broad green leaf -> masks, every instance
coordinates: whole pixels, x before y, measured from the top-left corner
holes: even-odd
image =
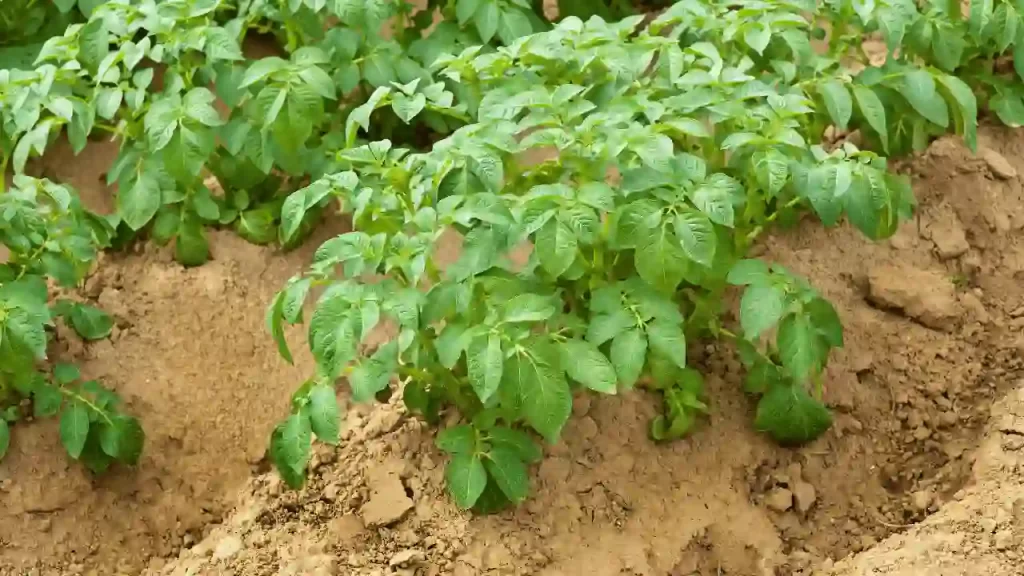
[[[504,44],[510,45],[519,38],[530,35],[533,31],[533,26],[528,15],[522,10],[512,7],[502,12],[501,20],[498,31],[498,35]]]
[[[827,408],[809,395],[803,386],[780,384],[769,388],[758,404],[755,420],[755,425],[759,430],[767,432],[777,441],[786,445],[796,445],[808,442],[822,435],[832,425],[832,417]]]
[[[941,90],[947,91],[950,100],[954,107],[954,116],[958,131],[961,133],[967,146],[974,152],[977,148],[977,102],[974,94],[970,87],[957,77],[950,75],[940,75],[938,78]]]
[[[473,13],[473,20],[477,31],[481,39],[485,43],[489,43],[496,33],[498,29],[501,13],[496,0],[482,0],[482,5]]]
[[[811,322],[824,339],[829,346],[837,348],[842,347],[844,343],[843,330],[841,321],[834,307],[829,301],[819,297],[812,300],[808,303],[804,305],[804,309],[809,315]]]
[[[935,60],[938,65],[948,72],[952,72],[961,65],[962,56],[967,44],[959,30],[950,27],[941,30],[941,40],[932,43],[932,51]]]
[[[624,332],[615,337],[612,343],[610,351],[610,358],[619,380],[625,388],[630,389],[634,387],[643,369],[647,353],[648,340],[640,329],[635,328]]]
[[[461,453],[453,456],[446,467],[445,476],[449,492],[459,508],[466,510],[472,507],[477,501],[487,485],[487,472],[482,461],[478,455],[470,453]]]
[[[547,272],[556,277],[560,276],[566,272],[575,260],[578,244],[576,237],[568,226],[556,218],[551,218],[536,234],[535,248],[541,265]]]
[[[139,423],[135,418],[123,415],[114,415],[109,422],[100,423],[99,441],[102,451],[110,457],[131,465],[136,464],[141,453],[144,442],[144,432]]]
[[[452,370],[461,356],[466,346],[465,336],[466,330],[465,325],[457,324],[447,324],[442,331],[435,342],[438,358],[443,367]]]
[[[661,225],[640,241],[634,254],[634,262],[637,272],[644,281],[666,293],[674,292],[687,273],[688,259],[681,246],[681,242],[674,233],[670,232],[667,225]],[[706,250],[708,239],[698,235],[700,231],[699,225],[695,225],[688,242],[691,242],[691,249]],[[689,220],[683,223],[690,225]]]
[[[504,363],[504,357],[501,346],[501,339],[499,335],[491,332],[486,339],[481,337],[471,343],[467,352],[467,361],[469,380],[480,401],[486,403],[497,390],[501,382]]]
[[[685,368],[687,364],[687,352],[686,341],[682,327],[678,324],[659,320],[655,321],[647,326],[646,333],[650,348],[664,357],[671,360],[680,368]]]
[[[477,450],[478,437],[476,431],[472,426],[466,425],[457,425],[443,430],[438,433],[435,442],[437,448],[449,454],[475,454]]]
[[[456,16],[459,24],[463,25],[469,21],[473,17],[475,13],[484,2],[488,2],[490,0],[457,0],[456,5]]]
[[[771,39],[771,30],[768,25],[763,21],[755,21],[746,25],[743,38],[745,43],[758,54],[762,54],[767,47]]]
[[[623,332],[635,326],[636,320],[634,316],[625,310],[621,310],[608,314],[603,314],[597,315],[592,318],[587,330],[586,339],[595,346],[599,346],[617,336]]]
[[[63,401],[63,395],[58,387],[45,382],[40,382],[33,388],[33,413],[35,418],[43,418],[53,416],[57,414]]]
[[[0,338],[9,337],[17,341],[31,351],[36,359],[41,360],[46,358],[47,348],[47,338],[43,320],[25,309],[20,307],[7,310],[6,327],[6,334],[0,333]]]
[[[272,435],[270,449],[270,455],[271,459],[285,481],[293,488],[300,488],[304,483],[311,450],[312,430],[308,415],[303,410],[290,415],[287,419],[276,427]]]
[[[881,101],[871,88],[859,85],[853,85],[853,94],[861,114],[869,125],[877,134],[883,146],[883,149],[888,150],[888,130],[885,109]]]
[[[151,221],[161,205],[161,191],[157,177],[144,169],[135,179],[132,186],[120,188],[117,197],[118,212],[126,224],[133,230],[138,231]]]
[[[332,445],[337,445],[340,434],[340,414],[335,391],[333,386],[326,384],[319,384],[312,387],[308,393],[309,407],[309,417],[312,431],[320,441]]]
[[[713,222],[730,228],[734,226],[733,192],[742,191],[740,184],[724,174],[716,173],[708,177],[692,194],[692,200],[695,206]]]
[[[527,343],[526,350],[522,353],[516,353],[506,360],[502,388],[521,405],[522,412],[527,422],[551,444],[556,442],[572,410],[572,398],[570,389],[560,366],[560,360],[557,350],[549,350],[550,344],[534,338]],[[507,404],[504,396],[502,404]]]
[[[487,455],[483,465],[508,499],[515,504],[519,503],[526,499],[529,491],[529,483],[526,467],[517,452],[500,445],[493,445]]]
[[[785,317],[779,325],[776,342],[779,355],[783,365],[797,382],[802,382],[807,378],[821,369],[824,360],[825,351],[821,343],[817,332],[807,317],[801,314],[792,314]]]
[[[789,176],[788,160],[784,154],[773,148],[759,150],[752,155],[751,159],[754,174],[760,186],[771,196],[777,195],[785,185]],[[732,207],[730,202],[730,211]]]
[[[710,267],[714,259],[717,241],[713,225],[706,215],[695,210],[683,209],[676,214],[674,221],[674,229],[683,251],[690,259],[703,265]]]
[[[392,102],[392,107],[396,115],[406,123],[410,123],[412,119],[418,115],[426,107],[426,97],[423,93],[418,93],[411,97],[396,93]]]
[[[846,130],[853,111],[853,102],[846,86],[840,82],[835,80],[830,80],[823,83],[819,86],[820,93],[831,118],[839,130]]]
[[[89,412],[85,405],[80,400],[72,400],[64,408],[60,421],[60,439],[69,456],[77,460],[82,454],[90,429]]]
[[[993,17],[993,0],[972,0],[969,4],[968,29],[970,33],[975,39],[980,40],[985,30],[989,25]]]
[[[519,430],[497,426],[487,430],[488,437],[487,441],[493,447],[501,446],[504,449],[514,451],[523,462],[530,463],[539,462],[543,456],[542,450],[529,435]]]
[[[771,284],[757,284],[747,287],[741,299],[740,308],[740,322],[744,332],[744,338],[750,341],[756,341],[762,333],[774,326],[782,317],[785,311],[786,297],[784,290],[779,286]]]
[[[927,70],[916,69],[908,72],[904,75],[902,93],[910,105],[922,116],[931,122],[942,127],[947,127],[949,122],[948,113],[948,108],[945,102],[937,92],[934,78]]]
[[[515,297],[504,305],[504,321],[513,323],[522,322],[540,322],[550,319],[556,311],[552,298],[533,294],[522,294]]]
[[[361,361],[353,370],[350,376],[349,381],[352,391],[352,399],[357,402],[368,402],[378,393],[388,387],[391,378],[397,366],[398,340],[393,340],[377,349],[372,358]],[[339,335],[339,344],[348,347],[350,335],[344,327]]]
[[[72,326],[78,334],[78,335],[87,340],[97,340],[107,337],[111,332],[113,325],[113,320],[108,314],[97,308],[87,305],[75,303],[70,310],[70,318]]]
[[[582,340],[570,339],[561,343],[562,363],[570,378],[595,391],[607,394],[615,394],[617,390],[617,375],[611,363],[599,349],[593,344]]]

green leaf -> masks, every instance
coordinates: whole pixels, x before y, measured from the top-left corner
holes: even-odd
[[[504,308],[504,321],[512,323],[523,322],[541,322],[550,319],[556,311],[552,298],[533,294],[522,294],[508,301]]]
[[[63,395],[58,387],[45,382],[39,382],[33,389],[33,413],[35,418],[43,418],[53,416],[57,414],[63,401]]]
[[[758,54],[762,54],[767,47],[771,39],[771,31],[768,25],[763,22],[759,22],[755,21],[747,24],[743,37],[746,44]]]
[[[392,375],[397,367],[398,342],[393,340],[379,348],[370,359],[363,361],[356,366],[349,378],[353,400],[357,402],[368,402],[378,393],[388,387]],[[348,347],[350,343],[349,338],[354,338],[347,333],[344,327],[338,337],[339,345]],[[351,344],[355,343],[352,339]]]
[[[279,292],[272,303],[268,308],[265,317],[265,325],[270,332],[277,346],[279,354],[290,364],[294,364],[293,358],[290,352],[284,332],[283,321],[283,316],[284,292]]]
[[[36,359],[41,360],[46,358],[47,337],[44,325],[40,318],[21,308],[14,308],[7,311],[6,325],[7,331],[12,339],[16,340],[30,350]],[[0,332],[0,338],[5,337]]]
[[[447,428],[439,432],[435,440],[435,444],[438,449],[450,454],[474,454],[477,450],[477,443],[478,439],[476,430],[471,425],[459,425],[453,427]]]
[[[209,245],[201,224],[196,218],[186,218],[182,223],[175,241],[175,259],[186,267],[203,265],[209,258]]]
[[[471,453],[455,454],[446,467],[445,476],[449,492],[459,508],[466,510],[472,507],[477,501],[487,485],[487,472],[479,456]]]
[[[385,87],[397,79],[396,73],[390,56],[382,52],[374,52],[363,62],[363,76],[367,82],[376,87]]]
[[[650,347],[653,351],[670,360],[680,368],[685,368],[687,364],[687,349],[685,336],[681,326],[675,323],[660,320],[656,320],[647,326],[646,332]]]
[[[520,460],[527,463],[532,463],[539,462],[542,458],[543,454],[540,448],[529,435],[521,431],[515,429],[496,426],[487,431],[489,444],[493,447],[500,447],[505,450],[510,450],[515,452]]]
[[[962,135],[967,146],[973,151],[977,151],[977,103],[975,95],[969,86],[957,77],[949,75],[942,75],[938,77],[941,88],[948,92],[954,106],[954,117],[956,121],[958,131]]]
[[[458,324],[447,324],[435,342],[435,345],[439,360],[444,367],[450,370],[454,368],[462,354],[466,346],[465,336],[466,330],[465,326]]]
[[[473,15],[474,24],[481,39],[484,43],[489,43],[496,33],[500,21],[501,13],[496,0],[483,0],[483,5],[478,8]]]
[[[304,411],[292,414],[275,428],[271,438],[270,455],[272,461],[281,474],[282,478],[293,488],[299,488],[305,483],[305,475],[309,460],[311,448],[312,430],[308,415]]]
[[[156,176],[148,171],[142,171],[135,180],[132,186],[120,189],[117,196],[117,204],[118,212],[125,223],[134,231],[138,231],[151,221],[161,205],[161,191]]]
[[[102,451],[110,457],[130,465],[135,465],[142,451],[145,437],[144,431],[136,418],[120,414],[112,416],[109,423],[105,422],[100,426],[99,440]]]
[[[816,331],[807,317],[799,314],[792,314],[785,317],[779,325],[777,336],[777,347],[782,364],[796,381],[801,382],[821,369],[825,355]]]
[[[679,238],[682,249],[689,258],[705,266],[710,267],[714,259],[717,239],[712,223],[703,213],[684,209],[677,213],[674,220],[675,235]]]
[[[78,335],[87,340],[97,340],[108,337],[111,332],[113,325],[113,320],[108,314],[97,308],[87,305],[75,303],[70,311],[70,317],[71,323]]]
[[[514,503],[519,503],[526,499],[529,491],[529,483],[526,467],[516,451],[504,447],[500,445],[493,445],[487,455],[483,465],[508,499]]]
[[[533,32],[533,26],[528,15],[520,9],[515,8],[511,8],[503,11],[498,31],[498,35],[504,44],[510,45],[517,39],[528,35]]]
[[[426,104],[426,97],[423,93],[418,93],[411,97],[406,96],[400,93],[395,93],[392,103],[392,108],[396,115],[407,124],[425,108]]]
[[[635,328],[620,334],[613,339],[610,351],[610,358],[619,380],[625,388],[630,389],[634,387],[643,369],[647,353],[648,341],[640,329]]]
[[[540,263],[544,270],[556,277],[560,276],[566,272],[575,260],[578,245],[576,237],[568,226],[556,218],[552,218],[536,233],[535,247]]]
[[[830,80],[823,83],[819,86],[820,93],[831,118],[839,130],[846,130],[853,111],[853,102],[849,92],[844,84],[836,80]]]
[[[634,255],[634,262],[637,272],[644,281],[666,293],[674,292],[686,274],[688,266],[687,258],[681,247],[681,241],[664,225],[658,227],[639,242]],[[699,230],[695,229],[689,239],[691,250],[695,247],[698,251],[703,247],[706,251],[706,245],[701,245],[697,242]]]
[[[216,100],[216,96],[208,89],[204,87],[197,87],[189,91],[185,96],[183,100],[183,108],[186,116],[199,123],[211,127],[221,126],[225,123],[216,109],[213,104]]]
[[[789,176],[788,160],[784,154],[773,148],[759,150],[752,155],[751,161],[753,165],[753,171],[759,185],[771,196],[778,194],[786,184]]]
[[[65,408],[60,419],[60,439],[68,454],[74,459],[79,459],[88,437],[90,424],[88,408],[79,400],[71,400]]]
[[[0,462],[5,456],[9,448],[11,437],[9,425],[6,420],[0,418]]]
[[[615,394],[617,390],[617,375],[613,366],[601,351],[593,344],[582,340],[570,339],[561,343],[562,364],[570,378],[595,391],[607,394]]]
[[[903,95],[912,107],[927,120],[942,127],[948,126],[948,108],[936,89],[935,80],[929,72],[919,69],[915,69],[905,74],[903,80]]]
[[[802,386],[784,385],[776,385],[771,387],[758,403],[755,420],[755,425],[759,430],[767,432],[780,443],[787,445],[796,445],[808,442],[823,434],[832,424],[832,416],[826,407],[810,396]]]
[[[829,346],[836,348],[842,347],[844,343],[843,330],[841,321],[834,307],[829,301],[819,297],[812,300],[803,306],[805,310],[809,315],[810,319],[818,332],[822,335]]]
[[[636,319],[628,312],[624,310],[620,310],[613,313],[597,315],[592,318],[587,330],[586,339],[597,347],[617,336],[626,330],[635,326]]]
[[[745,290],[740,302],[740,322],[744,332],[744,338],[750,341],[756,341],[761,334],[775,325],[781,318],[785,311],[786,297],[784,290],[779,286],[771,284],[754,284]]]
[[[742,191],[740,184],[724,174],[716,173],[708,177],[704,183],[693,192],[692,199],[694,205],[714,222],[730,228],[734,226],[734,217],[733,195],[734,191]]]
[[[501,347],[501,339],[498,334],[490,333],[486,340],[479,338],[472,342],[467,353],[469,380],[480,401],[486,403],[491,396],[497,391],[501,381],[503,371],[504,357]]]
[[[888,130],[884,106],[874,91],[867,87],[858,85],[853,85],[853,94],[861,114],[865,120],[878,136],[883,146],[883,149],[888,150]]]
[[[456,16],[459,24],[463,25],[471,19],[479,8],[482,2],[487,0],[457,0],[456,7]]]
[[[340,434],[340,414],[336,394],[333,386],[326,384],[319,384],[312,387],[308,393],[309,405],[309,417],[312,431],[320,441],[332,445],[337,445]]]
[[[556,442],[572,410],[572,399],[570,389],[559,364],[560,360],[557,350],[549,349],[550,344],[535,339],[528,344],[525,352],[513,354],[505,363],[503,386],[522,403],[522,412],[528,424],[543,436],[550,444]]]

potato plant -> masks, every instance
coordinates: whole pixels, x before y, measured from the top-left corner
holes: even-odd
[[[408,409],[433,423],[449,423],[437,436],[438,447],[451,455],[445,474],[453,498],[462,508],[493,510],[528,497],[527,466],[542,457],[534,436],[556,443],[571,413],[573,392],[585,389],[609,396],[639,387],[660,392],[664,411],[651,423],[650,436],[658,441],[686,436],[709,407],[701,375],[687,353],[688,343],[715,336],[733,343],[748,369],[745,390],[758,397],[755,426],[785,444],[809,442],[829,428],[832,418],[822,402],[822,374],[831,349],[843,345],[837,311],[804,280],[777,265],[745,257],[752,242],[775,221],[792,221],[808,208],[830,227],[844,217],[871,239],[886,238],[911,214],[914,202],[906,179],[887,171],[885,158],[847,142],[830,150],[817,144],[826,126],[852,122],[855,98],[864,121],[889,135],[885,105],[832,56],[809,51],[814,3],[752,0],[733,3],[683,0],[644,26],[639,15],[616,23],[567,17],[552,30],[522,38],[495,52],[473,47],[435,61],[437,74],[462,84],[474,119],[422,154],[396,147],[388,140],[354,145],[353,131],[366,127],[370,112],[359,108],[348,120],[348,146],[336,152],[335,172],[288,197],[282,216],[282,236],[298,228],[306,209],[332,197],[353,220],[353,230],[321,245],[308,272],[292,279],[269,306],[267,320],[285,358],[291,359],[282,325],[303,321],[303,304],[315,286],[320,294],[307,324],[317,373],[294,395],[292,415],[273,432],[269,455],[287,482],[298,487],[304,480],[312,436],[333,444],[340,425],[333,383],[346,379],[357,402],[400,391]],[[974,128],[974,100],[953,77],[903,63],[896,75],[924,74],[955,87],[951,101],[966,133]],[[443,270],[436,252],[439,238],[455,232],[463,238],[459,259]],[[738,326],[723,325],[724,297],[730,286],[742,286]],[[397,327],[398,336],[373,351],[361,344],[385,320]],[[526,262],[513,262],[509,255],[528,246]],[[377,98],[404,88],[378,88]]]
[[[71,327],[85,340],[95,340],[108,337],[114,321],[98,308],[65,299],[51,301],[49,283],[69,288],[77,284],[92,264],[98,250],[109,244],[112,228],[106,220],[83,209],[75,193],[66,186],[16,175],[13,188],[0,191],[0,241],[10,254],[0,266],[0,460],[7,453],[11,438],[11,424],[26,416],[21,400],[31,399],[31,415],[36,418],[60,416],[60,439],[68,454],[95,472],[103,471],[116,461],[128,464],[137,463],[144,440],[144,433],[137,420],[122,412],[118,395],[95,381],[81,382],[77,367],[58,363],[49,370],[41,369],[40,363],[46,362],[50,330],[58,319]]]

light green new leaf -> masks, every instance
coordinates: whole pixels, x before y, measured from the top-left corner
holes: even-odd
[[[766,22],[760,21],[755,21],[746,25],[743,38],[745,43],[758,54],[762,54],[767,47],[771,39],[771,30]]]
[[[592,343],[580,340],[570,339],[561,343],[562,363],[570,378],[595,391],[607,394],[615,394],[617,390],[617,375],[611,363],[599,349]]]
[[[396,115],[407,124],[425,108],[427,102],[424,94],[418,93],[410,97],[400,93],[395,93],[393,99],[392,104],[392,108]]]
[[[650,348],[671,361],[680,368],[685,368],[687,364],[687,349],[685,336],[681,325],[660,320],[656,320],[648,325],[646,331]]]
[[[810,376],[821,369],[825,355],[825,351],[819,339],[818,333],[807,317],[801,314],[792,314],[785,317],[779,325],[777,334],[776,345],[783,365],[797,382],[802,382]]]
[[[558,352],[549,342],[537,339],[529,341],[524,353],[513,354],[505,363],[504,379],[502,386],[502,404],[507,405],[507,399],[519,404],[527,423],[550,443],[555,443],[571,413],[572,407],[571,391],[565,378]]]
[[[854,97],[861,114],[869,125],[878,135],[884,150],[888,151],[888,129],[884,105],[872,89],[864,86],[854,85],[853,90]]]
[[[481,402],[486,403],[498,389],[503,374],[504,356],[501,346],[501,337],[497,334],[491,332],[486,339],[482,337],[474,340],[469,346],[467,353],[468,376],[471,384]]]
[[[778,442],[785,445],[799,445],[810,441],[821,435],[831,426],[832,417],[827,408],[809,395],[802,386],[779,384],[771,386],[758,403],[755,419],[757,429],[768,433]]]
[[[636,321],[633,315],[624,310],[619,310],[609,314],[602,314],[592,317],[591,322],[588,327],[587,332],[586,339],[595,346],[599,346],[620,334],[626,330],[635,326]]]
[[[969,86],[957,77],[950,75],[942,75],[938,77],[940,88],[947,92],[949,98],[954,106],[954,116],[957,126],[958,132],[962,135],[967,146],[973,151],[977,151],[977,103],[975,95]]]
[[[819,86],[820,93],[831,118],[839,130],[846,130],[853,111],[853,102],[849,92],[844,84],[836,80],[830,80],[823,83]]]
[[[690,259],[710,268],[714,258],[717,240],[713,225],[707,216],[700,212],[694,210],[684,209],[677,213],[674,220],[675,233],[679,240],[683,251]]]
[[[785,292],[781,287],[771,284],[754,284],[745,290],[740,302],[740,321],[744,334],[744,338],[750,341],[756,341],[761,334],[775,325],[781,318],[785,310]]]
[[[492,445],[484,462],[484,466],[504,494],[513,504],[517,504],[526,499],[529,491],[529,484],[526,466],[515,451],[500,445]]]
[[[544,270],[556,277],[566,272],[575,260],[578,244],[576,237],[568,226],[556,218],[552,218],[536,233],[535,247],[540,263]]]
[[[788,159],[784,154],[773,148],[756,151],[751,157],[754,173],[760,186],[771,196],[776,195],[785,185],[789,176]]]
[[[648,340],[640,329],[635,328],[617,335],[612,342],[610,353],[611,360],[620,381],[625,388],[630,389],[634,387],[643,369],[647,353]]]
[[[319,384],[312,387],[308,393],[309,407],[309,415],[312,431],[321,442],[337,446],[340,434],[340,414],[336,394],[333,386],[326,384]]]
[[[88,409],[81,401],[73,400],[66,405],[61,417],[59,427],[61,441],[69,456],[77,460],[81,455],[87,439],[90,426]]]
[[[479,456],[471,453],[455,454],[446,467],[445,476],[448,490],[458,507],[464,510],[471,508],[481,496],[487,484],[487,472]]]
[[[720,225],[733,228],[735,218],[733,202],[733,192],[741,189],[740,184],[731,178],[723,174],[713,174],[692,193],[693,204],[712,221]]]

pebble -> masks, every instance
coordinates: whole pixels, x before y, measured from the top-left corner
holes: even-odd
[[[986,149],[982,151],[981,156],[995,176],[1005,180],[1016,178],[1017,174],[1016,170],[1005,157],[996,151],[991,149]]]
[[[994,540],[993,540],[995,548],[1000,551],[1005,550],[1011,547],[1013,543],[1013,533],[1009,530],[1004,529],[995,534]]]
[[[913,506],[917,511],[926,512],[930,506],[932,501],[932,494],[926,490],[922,490],[913,493],[911,500]]]
[[[426,560],[424,552],[418,549],[408,549],[397,553],[389,559],[389,566],[393,568],[396,567],[406,566],[410,564],[420,563]]]
[[[213,558],[219,560],[228,559],[235,555],[241,550],[243,545],[241,540],[238,536],[232,535],[223,538],[219,541],[213,553]]]
[[[793,500],[798,511],[805,514],[809,511],[816,501],[816,490],[812,484],[800,481],[802,482],[795,482],[792,488]]]
[[[777,512],[784,512],[793,507],[794,493],[787,489],[781,488],[774,488],[765,499],[765,504],[768,508]]]

